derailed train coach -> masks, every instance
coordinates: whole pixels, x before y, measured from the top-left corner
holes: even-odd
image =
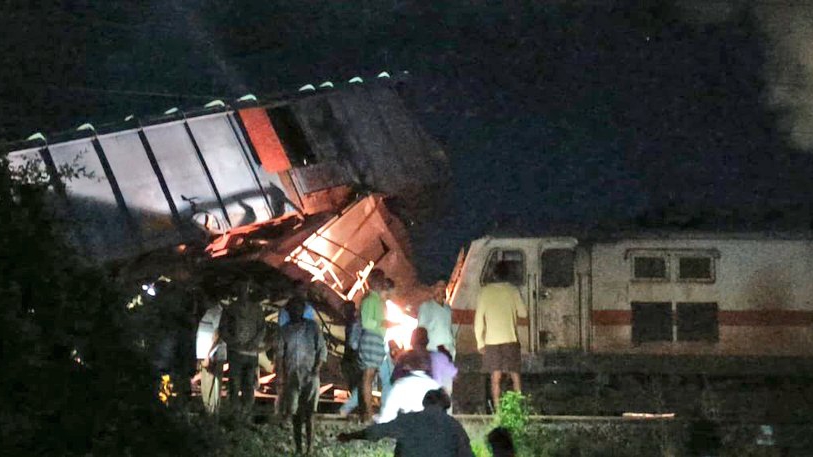
[[[164,294],[159,287],[170,281],[193,292],[197,319],[210,299],[229,299],[234,282],[251,281],[273,301],[264,306],[272,322],[292,278],[311,282],[324,331],[336,337],[327,339],[331,349],[340,349],[343,330],[336,325],[340,303],[363,296],[366,277],[374,266],[383,269],[405,287],[418,282],[410,259],[406,227],[390,208],[395,200],[399,210],[423,212],[448,181],[449,168],[446,155],[413,118],[402,97],[403,81],[381,74],[376,80],[307,90],[265,102],[247,96],[229,105],[217,100],[198,110],[170,110],[156,118],[132,118],[115,125],[82,124],[76,131],[54,135],[33,134],[27,141],[1,147],[10,167],[33,167],[49,180],[53,198],[49,200],[70,243],[88,260],[108,264],[120,280],[142,290],[126,308],[134,310]]]
[[[218,100],[199,110],[171,110],[158,118],[127,118],[123,123],[96,127],[86,123],[74,132],[54,136],[34,135],[25,142],[5,147],[10,167],[31,166],[41,169],[50,179],[54,193],[53,206],[67,223],[69,241],[86,256],[102,262],[133,258],[158,249],[181,245],[292,218],[302,220],[316,214],[339,213],[355,200],[358,190],[378,192],[407,202],[445,184],[449,170],[445,152],[418,126],[399,95],[400,81],[381,78],[372,82],[302,92],[265,103],[248,96],[229,106]]]
[[[600,236],[594,239],[569,237],[531,238],[491,237],[475,240],[461,256],[449,287],[456,325],[458,360],[467,376],[479,376],[479,361],[473,328],[477,295],[483,286],[493,281],[494,266],[500,261],[510,264],[511,278],[528,305],[528,317],[518,321],[520,343],[523,349],[523,370],[544,411],[554,412],[597,411],[609,412],[670,410],[690,413],[715,392],[721,409],[754,415],[784,405],[802,405],[800,398],[809,398],[813,366],[813,236],[809,233],[714,233],[658,232]],[[802,395],[791,401],[777,401],[777,395]],[[656,385],[659,404],[651,399]]]

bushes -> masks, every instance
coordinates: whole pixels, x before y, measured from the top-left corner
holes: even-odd
[[[486,443],[485,436],[492,427],[500,426],[509,430],[513,437],[518,457],[551,457],[566,456],[597,457],[611,455],[615,456],[672,455],[667,448],[678,443],[680,424],[673,423],[579,422],[537,422],[531,420],[531,411],[529,399],[521,394],[513,392],[506,392],[501,399],[499,413],[485,431],[465,423],[472,439],[472,449],[477,457],[491,455]],[[669,441],[669,446],[664,446],[664,440]]]
[[[79,258],[65,243],[59,221],[45,202],[49,195],[46,178],[30,170],[10,171],[4,161],[0,160],[0,293],[3,302],[0,308],[0,396],[0,442],[10,455],[178,455],[194,452],[196,442],[178,416],[160,406],[155,397],[153,378],[147,361],[126,337],[125,295],[106,271]]]

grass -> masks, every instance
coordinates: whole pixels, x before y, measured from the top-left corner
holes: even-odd
[[[480,457],[491,457],[485,436],[497,425],[512,431],[519,457],[598,457],[609,456],[620,457],[631,456],[676,457],[687,455],[687,423],[678,421],[658,422],[563,422],[547,423],[531,421],[528,398],[510,393],[503,398],[500,414],[480,421],[467,421],[463,424],[469,435],[474,455]],[[228,457],[295,456],[290,425],[274,419],[263,425],[248,425],[223,419],[218,423],[201,417],[202,422],[209,421],[208,429],[215,430],[209,448],[212,456]],[[377,442],[355,441],[341,445],[336,439],[338,433],[358,430],[360,425],[338,421],[316,421],[313,457],[331,456],[340,457],[377,457],[393,455],[394,442],[389,439]],[[754,446],[753,427],[733,427],[722,434],[724,443],[721,456],[746,456],[769,455],[778,449]],[[793,432],[809,436],[811,428],[803,426]]]

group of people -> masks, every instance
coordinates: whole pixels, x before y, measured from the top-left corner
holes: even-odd
[[[378,268],[368,275],[368,290],[357,309],[353,302],[346,302],[343,309],[346,333],[342,369],[352,393],[339,412],[345,417],[358,407],[361,421],[367,423],[374,419],[376,424],[356,433],[341,435],[339,439],[394,437],[398,443],[398,455],[425,455],[423,451],[447,449],[437,455],[471,455],[467,434],[450,414],[453,381],[457,373],[451,308],[446,301],[446,285],[442,281],[434,286],[432,299],[422,303],[418,311],[418,326],[412,334],[410,349],[400,348],[395,341],[386,341],[387,330],[392,324],[387,319],[387,302],[393,293],[394,283]],[[263,311],[249,281],[242,285],[235,296],[210,308],[202,319],[200,328],[210,328],[208,338],[198,338],[197,350],[201,368],[201,393],[207,410],[216,413],[220,399],[220,383],[224,362],[229,362],[228,396],[233,409],[246,413],[253,403],[258,376],[258,365],[267,349],[274,347],[275,369],[279,392],[275,410],[292,420],[297,451],[302,450],[302,427],[305,427],[308,452],[312,441],[312,417],[319,394],[319,371],[327,356],[323,334],[315,320],[316,310],[307,300],[307,287],[300,283],[279,314],[279,330],[269,338]],[[483,287],[478,298],[474,324],[478,348],[483,355],[483,368],[491,374],[491,394],[495,409],[499,404],[501,378],[505,373],[510,376],[515,390],[520,391],[520,350],[516,331],[517,319],[528,315],[519,291],[508,280],[507,264],[498,264],[495,273],[497,281]],[[381,407],[377,416],[373,416],[373,384],[377,377],[381,392]],[[496,456],[498,450],[502,438],[498,429],[494,435]]]
[[[265,352],[274,349],[274,370],[279,388],[275,409],[284,416],[292,419],[297,450],[302,449],[302,428],[304,424],[308,446],[312,440],[312,414],[315,410],[319,392],[319,372],[328,355],[322,331],[316,322],[316,312],[312,304],[307,301],[307,287],[300,283],[294,285],[293,292],[278,316],[279,327],[275,333],[269,332],[260,301],[251,281],[241,283],[235,296],[225,299],[207,310],[200,322],[197,343],[197,356],[200,362],[201,394],[205,408],[211,413],[218,412],[220,400],[220,385],[225,363],[229,364],[228,400],[232,411],[243,416],[248,414],[254,402],[254,393],[258,385],[258,364],[265,362],[267,371],[273,370]]]
[[[247,281],[239,285],[232,296],[225,298],[207,310],[199,324],[196,351],[200,366],[201,394],[205,408],[211,413],[217,412],[220,407],[222,377],[225,364],[229,364],[228,396],[234,410],[245,411],[253,404],[255,385],[260,353],[266,341],[266,325],[262,308],[252,295],[252,281]]]
[[[401,457],[421,457],[431,455],[441,457],[473,457],[469,437],[460,423],[447,412],[452,403],[445,390],[441,388],[427,391],[422,400],[422,410],[400,414],[393,420],[372,425],[362,430],[350,433],[341,433],[336,437],[342,443],[357,439],[374,441],[384,438],[392,438],[396,440],[395,455]],[[515,449],[510,431],[502,427],[496,427],[487,436],[487,441],[493,457],[515,457]]]
[[[392,376],[394,383],[387,396],[382,392],[382,407],[377,423],[357,432],[340,434],[337,439],[342,442],[357,439],[377,440],[386,437],[396,439],[396,455],[403,456],[473,456],[467,434],[461,425],[450,415],[452,382],[457,371],[452,362],[454,357],[454,336],[452,332],[451,308],[446,303],[445,284],[438,283],[434,291],[434,299],[421,305],[418,315],[418,327],[412,335],[412,349],[397,356]],[[517,288],[510,283],[510,269],[507,263],[498,263],[495,268],[493,282],[483,287],[477,301],[474,324],[478,349],[483,355],[483,369],[491,375],[491,393],[494,410],[499,409],[500,385],[503,374],[508,374],[516,391],[521,391],[520,372],[521,366],[520,347],[517,332],[517,319],[527,317],[527,309]],[[494,457],[507,457],[515,455],[509,430],[498,427],[486,436]],[[348,341],[352,341],[352,319],[349,319]]]
[[[377,374],[381,393],[381,409],[375,421],[382,423],[394,419],[400,411],[417,411],[423,409],[422,403],[425,392],[443,387],[447,394],[451,394],[453,380],[457,373],[453,363],[454,353],[454,340],[452,329],[451,309],[445,302],[445,283],[439,283],[434,287],[433,299],[421,304],[418,315],[418,326],[411,338],[411,349],[407,350],[398,346],[396,342],[386,340],[387,328],[391,325],[386,318],[386,302],[391,296],[394,284],[380,269],[373,269],[368,278],[369,290],[361,302],[357,313],[353,302],[347,302],[344,309],[346,329],[344,355],[342,361],[343,372],[351,389],[351,396],[339,411],[345,417],[358,407],[362,422],[369,422],[373,417],[373,384]]]

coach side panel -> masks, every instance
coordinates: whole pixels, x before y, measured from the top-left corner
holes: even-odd
[[[813,284],[810,273],[813,262],[813,242],[794,240],[628,240],[615,243],[596,244],[592,248],[592,300],[590,313],[591,351],[599,353],[677,354],[757,356],[813,356]]]

